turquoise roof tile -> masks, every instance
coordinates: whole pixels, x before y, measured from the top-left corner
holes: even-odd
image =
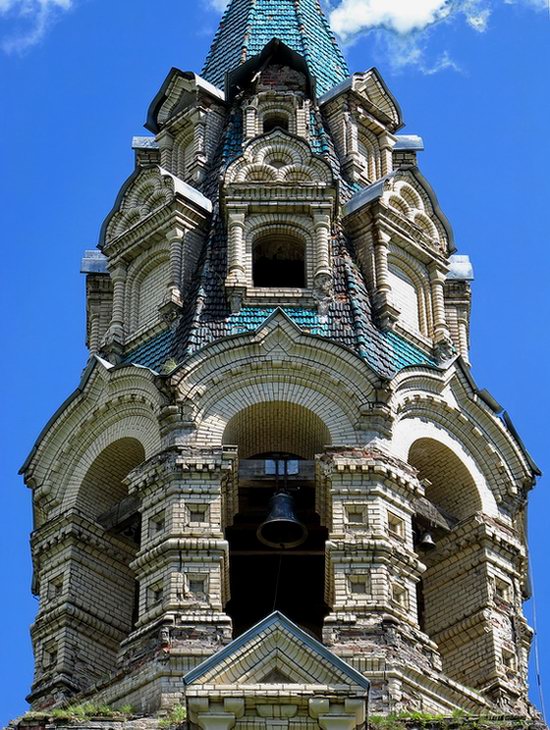
[[[392,331],[389,331],[382,334],[392,351],[392,364],[397,372],[406,367],[413,366],[425,366],[437,368],[438,364],[435,360],[424,353],[420,349],[400,335]]]
[[[231,315],[228,319],[230,334],[239,334],[257,330],[262,324],[278,307],[243,307],[238,313]],[[325,336],[329,335],[328,323],[326,319],[321,317],[313,310],[296,307],[281,307],[285,314],[297,325],[303,330],[310,334]]]
[[[123,360],[124,363],[132,363],[147,367],[158,372],[162,366],[171,356],[174,338],[174,331],[171,329],[167,329],[126,354]]]
[[[272,39],[277,38],[304,58],[312,75],[316,79],[317,93],[321,95],[349,76],[348,66],[332,32],[318,0],[232,0],[222,18],[202,73],[204,78],[220,88],[224,87],[226,73],[260,53]]]

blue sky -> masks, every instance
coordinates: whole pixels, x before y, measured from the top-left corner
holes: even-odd
[[[0,86],[2,97],[2,174],[0,181],[3,229],[2,342],[2,435],[3,507],[0,517],[0,582],[3,598],[0,609],[0,725],[23,710],[33,671],[28,629],[37,606],[30,594],[28,535],[31,528],[30,495],[16,473],[45,422],[77,384],[86,360],[84,345],[84,279],[78,274],[81,252],[96,245],[99,226],[133,164],[130,137],[141,133],[147,107],[172,65],[199,72],[219,16],[219,1],[160,0],[154,4],[139,0],[0,0]],[[453,225],[459,251],[471,255],[476,271],[472,333],[473,374],[507,409],[541,469],[550,471],[547,417],[550,408],[548,381],[550,301],[548,290],[550,259],[547,230],[549,138],[548,128],[549,14],[546,0],[414,0],[333,0],[331,20],[342,38],[352,71],[377,65],[403,108],[408,133],[422,134],[427,146],[419,161]],[[531,496],[530,539],[538,607],[540,653],[546,692],[550,704],[550,573],[547,566],[547,520],[550,498],[543,478]],[[539,701],[532,679],[532,700]]]

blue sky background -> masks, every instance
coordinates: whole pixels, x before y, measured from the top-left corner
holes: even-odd
[[[24,699],[32,680],[32,661],[28,627],[38,606],[30,594],[31,569],[27,538],[31,529],[30,495],[16,473],[44,423],[77,385],[86,362],[84,280],[78,273],[82,250],[95,247],[100,224],[133,165],[131,136],[141,133],[147,107],[172,65],[199,72],[220,13],[204,1],[160,0],[153,4],[138,0],[0,0],[1,165],[0,192],[3,237],[1,302],[2,352],[2,501],[0,539],[0,688],[0,726],[26,709]],[[408,133],[421,133],[427,146],[419,161],[454,228],[459,251],[471,255],[476,269],[472,333],[473,375],[506,407],[540,468],[550,473],[548,413],[549,307],[548,199],[550,24],[544,1],[456,0],[455,4],[434,1],[449,17],[431,26],[429,13],[414,33],[400,36],[379,27],[346,37],[346,52],[353,71],[377,65],[403,108]],[[550,704],[550,575],[547,558],[550,499],[544,478],[531,496],[530,541],[537,599],[543,680]],[[403,0],[384,0],[396,13],[384,21],[394,27]],[[467,11],[484,12],[482,28]],[[539,702],[533,678],[532,699]]]

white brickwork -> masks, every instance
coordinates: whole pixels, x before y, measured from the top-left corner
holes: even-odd
[[[290,65],[265,62],[236,89],[218,90],[195,75],[173,69],[149,113],[148,127],[156,136],[139,147],[136,170],[125,183],[101,230],[102,269],[87,274],[87,339],[91,355],[78,390],[52,418],[22,469],[33,494],[36,522],[32,547],[39,610],[32,631],[37,666],[30,700],[39,708],[74,700],[135,705],[147,714],[186,701],[191,726],[208,730],[284,728],[351,730],[363,726],[366,678],[374,714],[405,711],[529,713],[526,677],[531,632],[520,611],[527,588],[527,555],[522,519],[536,469],[494,401],[474,384],[468,367],[470,283],[453,268],[453,234],[433,191],[416,166],[416,147],[397,135],[401,112],[375,69],[355,75],[316,101],[302,63],[275,44]],[[325,646],[277,618],[231,645],[239,630],[238,599],[254,608],[271,563],[280,554],[280,562],[313,558],[318,569],[319,624],[303,626]],[[303,509],[309,532],[292,556],[257,539],[267,500],[279,487],[261,467],[283,455],[301,466],[283,487]],[[258,285],[255,254],[279,246],[286,264],[304,263],[301,285]],[[265,306],[262,324],[231,327],[241,313],[252,318]],[[316,572],[307,566],[293,576],[298,592]],[[315,335],[294,323],[306,315],[317,322]],[[183,676],[219,652],[215,661],[203,665],[184,688]]]

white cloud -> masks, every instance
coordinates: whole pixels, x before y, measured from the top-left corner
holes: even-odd
[[[388,64],[394,71],[398,72],[405,68],[413,68],[425,75],[432,75],[445,70],[462,71],[458,63],[452,59],[448,52],[444,51],[435,56],[429,52],[429,38],[428,33],[420,34],[416,33],[408,34],[387,33],[380,29],[375,29],[372,34],[377,47],[377,52],[384,56]]]
[[[432,28],[438,24],[462,20],[474,31],[484,33],[488,28],[493,9],[498,0],[324,0],[330,3],[329,15],[332,28],[345,43],[353,43],[363,32],[376,32],[378,40],[387,48],[389,63],[395,67],[413,66],[427,74],[450,68],[458,70],[458,66],[446,51],[434,62],[428,62],[426,45]],[[550,0],[502,0],[506,5],[523,5],[535,10],[550,10]]]
[[[60,12],[70,10],[73,5],[73,0],[0,0],[0,18],[8,29],[3,28],[0,40],[0,46],[6,53],[21,52],[36,44],[41,40],[52,23]]]
[[[441,21],[462,18],[474,29],[482,32],[486,30],[494,5],[499,0],[413,0],[339,0],[331,0],[332,4],[330,19],[332,27],[337,34],[345,40],[365,30],[382,27],[401,34],[424,30],[430,26]],[[536,10],[550,10],[550,0],[503,0],[505,5],[523,5]]]
[[[330,19],[332,27],[336,33],[344,38],[354,35],[360,30],[376,27],[384,27],[402,34],[408,33],[412,31],[422,29],[446,16],[450,11],[450,0],[394,0],[344,0],[331,12]]]
[[[213,9],[214,9],[220,12],[223,12],[226,8],[228,4],[228,0],[209,0],[209,2]]]

